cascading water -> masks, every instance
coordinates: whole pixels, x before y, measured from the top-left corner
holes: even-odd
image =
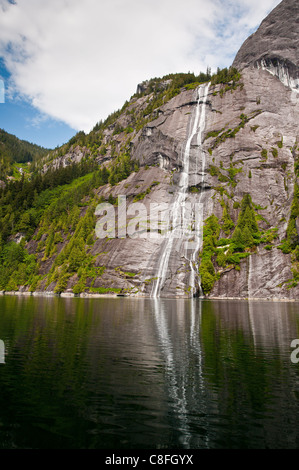
[[[203,138],[203,133],[205,128],[206,110],[206,102],[209,88],[210,84],[208,84],[203,91],[203,99],[202,103],[200,119],[198,129],[197,139],[197,143],[199,150],[197,153],[197,160],[201,160],[201,189],[198,203],[201,205],[204,188],[204,181],[205,169],[206,161],[205,154],[202,148]],[[197,261],[197,257],[202,241],[201,230],[201,226],[197,226],[195,229],[195,233],[196,241],[195,246],[193,250],[190,262],[191,273],[190,284],[192,292],[194,296],[196,292],[196,287],[195,282],[196,276],[199,276],[199,267]],[[196,218],[194,214],[194,220],[198,220],[199,225],[203,223],[200,217]],[[199,281],[199,289],[202,297],[202,291],[201,286]]]
[[[178,189],[171,210],[170,219],[172,222],[172,229],[168,232],[168,237],[165,241],[163,251],[159,263],[157,279],[152,291],[152,297],[160,297],[161,291],[165,283],[168,270],[170,256],[175,246],[176,241],[182,242],[182,238],[187,241],[190,232],[187,228],[189,220],[186,221],[186,202],[188,195],[191,144],[194,137],[197,133],[197,144],[199,148],[197,156],[196,163],[200,158],[202,163],[201,174],[201,191],[199,199],[197,203],[201,202],[202,195],[204,184],[205,156],[202,150],[202,137],[205,126],[205,114],[208,92],[210,83],[200,86],[197,90],[197,102],[195,110],[195,114],[183,154],[182,170],[178,185]],[[200,247],[201,239],[200,234],[200,226],[195,227],[195,234],[196,242],[192,244],[193,250],[189,263],[191,272],[190,279],[190,284],[192,291],[193,296],[196,291],[195,281],[198,271],[198,267],[196,261],[197,254]],[[198,216],[193,218],[198,221]]]

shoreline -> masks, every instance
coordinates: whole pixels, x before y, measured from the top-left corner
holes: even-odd
[[[52,292],[53,291],[48,292],[36,291],[32,292],[26,291],[0,291],[0,296],[37,297],[46,297],[69,298],[118,298],[152,299],[153,298],[145,295],[131,295],[111,293],[112,294],[104,293],[106,294],[91,293],[87,293],[75,294],[71,292],[63,292],[59,294]],[[224,297],[197,297],[196,299],[200,300],[211,301],[217,300],[226,301],[252,301],[285,302],[299,302],[299,299],[278,298],[276,297],[271,298],[269,297]],[[191,300],[191,298],[173,297],[168,298],[161,298],[161,300]]]

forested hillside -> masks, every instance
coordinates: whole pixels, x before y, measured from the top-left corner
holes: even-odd
[[[126,293],[130,295],[152,295],[159,280],[162,296],[187,297],[195,295],[246,297],[255,296],[294,296],[298,280],[297,193],[296,176],[298,143],[296,133],[297,108],[293,106],[291,114],[286,110],[291,91],[269,73],[253,69],[239,71],[231,67],[212,73],[170,75],[146,81],[138,85],[137,92],[120,110],[113,113],[103,122],[98,122],[90,133],[79,132],[65,145],[44,154],[33,154],[29,167],[14,178],[6,178],[0,190],[0,291],[10,291],[82,294]],[[184,201],[200,201],[203,208],[204,225],[202,246],[190,256],[179,243],[169,256],[167,269],[160,264],[168,244],[157,226],[158,238],[106,237],[98,240],[95,231],[96,223],[95,208],[104,200],[117,208],[118,195],[125,196],[128,204],[141,202],[148,211],[152,202],[180,208],[175,201],[180,201],[181,175],[189,172],[184,191]]]
[[[37,162],[41,158],[45,156],[49,153],[49,150],[39,146],[20,139],[13,135],[8,133],[2,129],[0,129],[0,179],[5,181],[7,177],[12,177],[18,179],[23,172],[30,173],[30,166],[33,162]]]
[[[193,91],[201,83],[211,79],[210,70],[197,76],[190,74],[172,74],[160,79],[156,78],[141,84],[137,93],[118,111],[113,113],[103,122],[98,122],[89,135],[79,131],[67,144],[50,152],[20,140],[2,131],[3,151],[3,172],[11,170],[13,162],[24,163],[31,162],[31,168],[18,177],[6,182],[6,186],[0,189],[0,247],[1,251],[0,290],[18,290],[21,286],[32,291],[40,287],[54,286],[55,293],[65,290],[69,277],[76,276],[73,292],[78,293],[86,290],[102,292],[121,290],[112,286],[108,287],[93,288],[93,283],[105,270],[105,266],[95,267],[97,255],[90,255],[95,239],[94,231],[96,222],[94,212],[97,203],[106,200],[114,204],[116,200],[111,193],[105,197],[99,194],[99,189],[107,186],[111,188],[138,171],[140,167],[149,168],[147,164],[132,159],[131,144],[146,124],[156,118],[159,109],[183,90]],[[225,69],[212,76],[213,84],[223,83],[223,87],[233,87],[240,77],[235,69]],[[132,199],[141,200],[147,194],[137,190]],[[80,155],[79,161],[71,159],[73,154]]]

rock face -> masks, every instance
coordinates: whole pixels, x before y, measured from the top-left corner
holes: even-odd
[[[235,58],[233,66],[241,69],[252,65],[259,68],[264,68],[280,78],[285,84],[299,91],[299,74],[298,70],[299,62],[299,4],[297,0],[283,0],[268,16],[261,24],[258,30],[245,41]]]
[[[54,169],[54,170],[62,167],[64,168],[72,164],[77,164],[81,162],[84,158],[88,157],[89,152],[88,152],[86,148],[81,149],[78,145],[77,147],[73,148],[68,152],[65,155],[56,157],[53,161],[44,164],[42,169],[43,173],[45,173],[50,169],[48,168]]]
[[[126,198],[126,206],[116,209],[115,230],[122,236],[97,238],[90,254],[97,256],[96,265],[105,267],[105,273],[94,282],[94,287],[109,287],[124,289],[132,295],[171,297],[189,297],[202,294],[200,279],[198,273],[202,236],[200,229],[203,221],[213,214],[222,221],[226,210],[235,226],[240,212],[240,204],[245,194],[250,194],[259,222],[259,229],[277,235],[270,244],[262,243],[237,265],[220,268],[213,258],[217,281],[207,296],[222,298],[236,297],[297,299],[299,294],[299,287],[287,286],[288,282],[293,276],[293,257],[279,249],[281,242],[285,239],[297,182],[295,167],[299,159],[299,108],[298,77],[299,5],[297,0],[284,0],[263,22],[257,32],[246,41],[238,53],[233,65],[241,71],[241,79],[236,83],[206,85],[192,89],[182,88],[181,92],[156,109],[154,118],[146,118],[146,123],[136,129],[130,138],[130,156],[140,163],[140,170],[114,186],[105,185],[97,191],[106,201],[109,196]],[[104,130],[106,148],[105,159],[113,158],[108,147],[117,125],[124,130],[132,125],[132,116],[145,111],[153,99],[153,93],[135,97],[113,125]],[[169,216],[175,229],[184,218],[189,222],[181,237],[164,236],[165,216]],[[113,144],[117,152],[128,135],[123,131],[115,136]],[[144,94],[148,83],[142,83],[138,92]],[[49,260],[43,264],[45,273],[50,269],[51,264]],[[77,279],[69,279],[68,289],[72,288]],[[37,243],[32,241],[29,249],[33,252]],[[226,238],[226,233],[221,229],[220,237]],[[55,285],[49,285],[46,289],[52,291]],[[73,157],[79,158],[79,150]]]
[[[249,193],[260,217],[260,229],[277,229],[278,236],[272,249],[267,251],[265,244],[240,263],[240,271],[232,268],[223,271],[208,297],[297,298],[298,288],[288,289],[283,284],[292,278],[291,256],[283,254],[277,247],[285,237],[293,197],[295,180],[294,167],[294,150],[299,139],[299,96],[266,71],[248,67],[242,71],[241,85],[236,89],[221,93],[222,85],[211,86],[207,91],[204,121],[200,143],[198,139],[200,128],[192,135],[191,131],[195,121],[197,112],[202,112],[203,98],[198,102],[197,91],[184,91],[159,109],[159,117],[146,125],[134,139],[132,145],[132,156],[145,167],[113,188],[105,187],[99,193],[107,197],[111,191],[113,196],[125,195],[130,200],[152,188],[140,201],[145,205],[148,217],[152,204],[165,205],[170,214],[179,197],[181,176],[187,168],[184,159],[187,141],[191,138],[189,155],[187,203],[201,203],[203,220],[214,214],[221,220],[224,201],[235,224],[239,214],[239,205],[245,193]],[[195,244],[189,253],[184,249],[183,240],[176,241],[169,248],[169,242],[158,233],[157,237],[141,236],[125,239],[99,240],[94,244],[93,253],[106,253],[98,257],[98,263],[107,267],[104,277],[107,287],[113,279],[114,287],[123,287],[138,295],[154,295],[158,280],[162,277],[161,262],[164,256],[168,257],[166,272],[157,291],[161,297],[190,297],[196,290],[192,284],[192,264],[196,266],[196,259],[192,257]],[[217,168],[223,176],[228,175],[231,168],[238,170],[234,178],[221,180],[220,173],[214,174],[210,168]],[[233,137],[218,139],[230,130],[237,129],[245,115],[246,122]],[[199,192],[191,193],[190,187],[199,188]],[[124,272],[134,273],[134,277],[125,277]]]
[[[242,70],[241,87],[221,93],[221,86],[210,87],[207,98],[204,124],[192,138],[188,171],[190,185],[204,190],[195,196],[202,203],[204,219],[214,213],[221,220],[224,201],[235,224],[239,213],[237,208],[245,192],[250,194],[261,218],[260,229],[277,229],[276,245],[270,250],[260,247],[240,264],[240,270],[232,269],[223,270],[209,297],[298,298],[298,288],[289,289],[284,285],[292,276],[291,255],[285,255],[277,247],[285,237],[296,179],[294,172],[295,149],[299,138],[299,95],[295,92],[298,74],[298,3],[291,0],[285,0],[266,18],[257,32],[247,40],[240,50],[233,65]],[[173,207],[179,191],[180,176],[184,170],[184,151],[197,110],[196,91],[184,91],[159,109],[157,120],[148,123],[133,141],[132,155],[144,165],[155,165],[160,167],[159,179],[161,184],[154,188],[146,201],[148,205],[154,201],[160,204],[164,202]],[[158,238],[153,241],[114,241],[113,257],[107,256],[106,262],[116,261],[138,273],[138,293],[148,295],[157,294],[155,287],[162,275],[161,258],[168,257],[167,274],[159,288],[160,296],[189,296],[195,293],[191,285],[192,271],[192,256],[186,254],[181,245],[175,243],[170,249],[166,242]],[[222,175],[228,175],[230,167],[238,170],[233,181],[224,182],[211,171],[211,167],[220,169]],[[279,73],[273,73],[273,65],[282,64],[285,74],[292,78],[293,82],[281,80]],[[219,139],[212,135],[225,136],[228,131],[239,129],[233,137]],[[198,132],[203,132],[201,147],[198,142]],[[243,116],[247,116],[245,125],[239,128]],[[134,253],[133,258],[129,246],[131,242]]]
[[[117,185],[112,191],[113,197],[126,196],[131,216],[127,217],[127,227],[135,211],[143,209],[145,213],[140,216],[141,230],[133,236],[127,235],[125,239],[117,238],[108,241],[99,239],[94,245],[93,254],[104,251],[106,255],[99,257],[99,263],[106,266],[105,274],[108,286],[112,278],[116,288],[126,288],[139,295],[170,297],[187,297],[198,292],[199,286],[197,262],[193,255],[199,251],[199,231],[194,227],[192,232],[188,229],[182,233],[180,229],[182,220],[196,221],[195,212],[198,203],[200,207],[203,201],[203,192],[190,192],[189,188],[202,184],[205,179],[205,169],[202,162],[207,156],[200,151],[203,134],[199,140],[199,121],[202,116],[202,130],[205,123],[204,114],[209,105],[207,101],[209,88],[205,85],[199,90],[184,91],[159,109],[159,117],[145,126],[132,142],[132,157],[146,167]],[[111,187],[105,187],[98,193],[106,198],[111,192]],[[164,232],[168,216],[172,224],[171,234]],[[130,272],[135,275],[125,277],[124,272]],[[179,226],[175,233],[174,226]],[[202,221],[199,214],[198,223]]]

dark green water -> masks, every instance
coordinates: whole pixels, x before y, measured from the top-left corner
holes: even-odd
[[[0,448],[74,448],[131,449],[262,448],[299,448],[299,365],[291,362],[291,341],[299,337],[299,303],[226,301],[123,299],[76,299],[0,296],[0,338],[5,344],[5,364],[0,364]]]

